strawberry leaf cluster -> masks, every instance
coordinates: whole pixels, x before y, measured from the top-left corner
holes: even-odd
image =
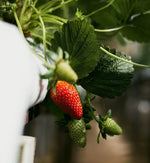
[[[43,103],[50,112],[58,118],[57,124],[65,128],[73,141],[80,147],[85,147],[87,138],[86,137],[86,130],[91,129],[90,121],[94,120],[97,122],[99,129],[99,133],[96,141],[99,143],[100,134],[105,140],[108,135],[112,136],[121,134],[122,131],[118,124],[112,119],[110,111],[103,117],[97,113],[91,102],[94,98],[91,98],[91,93],[105,98],[114,98],[123,94],[126,90],[132,79],[134,70],[132,65],[138,65],[149,68],[150,66],[141,65],[132,62],[130,57],[113,49],[101,46],[95,32],[100,32],[100,38],[109,37],[116,35],[120,32],[124,36],[129,39],[141,42],[150,42],[150,23],[149,18],[150,0],[141,1],[143,0],[112,0],[108,1],[102,0],[91,0],[87,2],[86,0],[76,2],[84,10],[84,14],[78,9],[71,19],[64,18],[59,10],[63,8],[64,5],[74,1],[72,0],[59,1],[55,0],[50,1],[46,0],[42,1],[34,0],[5,0],[0,3],[0,16],[3,20],[17,25],[22,34],[26,38],[34,53],[43,63],[47,70],[47,73],[41,75],[41,80],[45,79],[49,81],[48,90],[51,91]],[[78,85],[82,86],[85,90],[85,97],[81,99],[78,93]],[[85,16],[87,9],[91,12]],[[39,53],[39,49],[42,54],[41,56]],[[100,4],[101,8],[97,8]],[[95,11],[91,11],[94,7]],[[95,29],[95,27],[99,28],[101,29]]]
[[[133,74],[134,68],[133,70],[133,65],[119,60],[109,56],[103,52],[99,50],[99,48],[93,29],[88,21],[84,20],[76,19],[77,20],[70,21],[63,25],[62,31],[58,32],[54,35],[54,39],[52,41],[52,47],[54,51],[59,45],[64,51],[67,51],[69,55],[69,62],[74,70],[78,75],[79,79],[78,83],[91,93],[104,97],[114,98],[116,96],[120,96],[127,88],[131,81]],[[115,55],[127,60],[131,61],[131,58],[120,52],[116,52],[115,50],[109,50],[107,47],[106,49],[111,52]]]
[[[141,42],[150,42],[150,32],[148,29],[150,28],[149,19],[150,1],[148,0],[115,0],[107,1],[99,0],[101,1],[93,0],[88,2],[88,3],[84,0],[82,1],[78,1],[78,3],[82,7],[80,7],[83,12],[87,14],[87,12],[91,11],[93,13],[92,10],[97,11],[99,11],[94,14],[89,14],[90,17],[91,15],[92,24],[96,24],[95,25],[96,28],[105,29],[109,29],[118,27],[122,26],[123,28],[114,32],[106,33],[100,33],[100,37],[104,38],[108,38],[118,34],[119,33],[120,33],[125,37],[130,40]],[[104,7],[104,9],[103,10],[99,10],[98,6]],[[104,6],[109,6],[107,7]]]

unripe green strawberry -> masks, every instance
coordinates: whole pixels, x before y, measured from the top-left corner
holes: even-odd
[[[68,126],[69,134],[71,138],[74,142],[76,144],[80,147],[83,147],[81,148],[85,147],[86,143],[86,127],[84,121],[82,119],[78,120],[74,120],[76,119],[73,120],[68,123]]]
[[[122,132],[122,130],[118,124],[112,119],[111,118],[107,118],[106,121],[103,122],[104,132],[109,135],[120,135]]]
[[[69,64],[62,59],[57,63],[55,72],[59,80],[61,80],[66,81],[70,83],[75,83],[77,81],[78,77],[74,70],[73,70]]]
[[[78,119],[82,117],[83,113],[82,105],[80,99],[80,98],[77,91],[74,86],[64,81],[58,81],[56,84],[55,89],[55,93],[52,87],[51,91],[50,89],[50,94],[52,99],[56,104],[58,106],[64,111],[70,115],[72,117],[76,119]]]

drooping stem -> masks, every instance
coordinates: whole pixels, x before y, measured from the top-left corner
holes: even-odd
[[[92,12],[87,15],[83,16],[85,17],[89,17],[95,14],[100,11],[105,9],[111,5],[113,5],[111,4],[115,1],[113,0],[111,0],[108,4]]]
[[[67,1],[61,1],[63,2],[59,5],[48,10],[48,12],[51,12],[58,9],[67,4],[75,0],[69,0]]]
[[[110,32],[117,31],[125,27],[126,26],[121,26],[119,27],[107,29],[95,29],[95,32],[99,32],[104,33]]]
[[[99,125],[100,121],[99,120],[94,113],[91,106],[91,103],[88,91],[87,94],[87,99],[89,107],[91,114],[92,117]]]
[[[100,136],[101,132],[100,130],[97,137],[97,142],[99,145],[100,140]]]
[[[24,36],[22,28],[19,20],[17,14],[15,10],[14,10],[13,14],[14,12],[14,17],[16,21],[17,25],[19,29],[19,30],[23,36]]]
[[[35,6],[37,4],[38,0],[34,0],[33,5]]]
[[[39,19],[41,23],[43,34],[43,44],[44,50],[43,51],[45,59],[45,61],[47,61],[46,52],[46,30],[44,22],[40,14],[36,8],[32,5],[31,6],[35,12],[36,12],[39,17]]]
[[[53,18],[57,20],[59,20],[64,23],[68,22],[67,21],[67,19],[59,17],[59,16],[48,14],[44,14],[46,13],[42,14],[41,12],[41,16]]]
[[[138,67],[149,68],[150,68],[150,65],[145,65],[136,63],[122,58],[115,55],[108,51],[102,47],[100,47],[100,51],[101,50],[108,55],[112,57],[122,61],[133,65]]]
[[[39,37],[38,38],[42,39],[44,38],[40,35],[32,31],[30,32],[31,36]],[[51,45],[51,43],[50,42],[46,40],[46,42],[50,47]]]

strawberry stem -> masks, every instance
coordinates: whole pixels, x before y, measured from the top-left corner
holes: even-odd
[[[24,37],[23,31],[20,23],[16,12],[14,8],[13,15],[14,13],[14,17],[16,21],[17,25],[19,29],[19,30],[23,36]]]
[[[100,136],[101,132],[100,130],[97,137],[97,142],[99,145],[100,140]]]
[[[67,1],[61,1],[63,2],[59,5],[55,7],[49,9],[48,12],[53,12],[53,11],[58,9],[67,4],[75,0],[69,0]]]
[[[107,29],[95,29],[95,32],[99,32],[104,33],[110,32],[117,31],[125,27],[126,26],[121,26],[119,27]]]
[[[92,107],[91,106],[91,102],[89,94],[89,92],[87,92],[87,99],[88,103],[91,113],[92,118],[93,118],[98,124],[101,123],[100,121],[96,116],[93,111]]]
[[[32,5],[31,6],[35,12],[38,16],[41,23],[42,28],[43,32],[43,44],[44,48],[43,52],[45,57],[45,61],[47,61],[46,52],[46,30],[44,22],[38,10]]]
[[[92,12],[85,16],[83,17],[87,18],[85,17],[89,17],[97,13],[98,12],[103,10],[110,6],[111,6],[114,1],[115,0],[111,0],[108,4]]]
[[[115,55],[108,51],[102,47],[100,47],[100,51],[101,50],[106,54],[112,57],[122,61],[133,65],[138,67],[149,68],[150,68],[150,65],[145,65],[136,63],[122,58]]]

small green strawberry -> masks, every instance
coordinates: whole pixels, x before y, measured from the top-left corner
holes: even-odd
[[[79,119],[82,117],[83,113],[82,105],[80,99],[79,95],[77,91],[74,86],[64,81],[58,81],[56,84],[55,88],[55,92],[53,88],[51,88],[50,93],[50,95],[52,99],[55,103],[58,106],[65,112],[69,114],[72,118]]]
[[[107,137],[107,135],[114,136],[114,135],[118,135],[122,134],[122,130],[120,126],[111,118],[110,119],[111,115],[111,111],[110,109],[104,117],[101,117],[101,115],[98,115],[99,119],[97,119],[97,120],[99,124],[99,128],[100,130],[97,137],[97,143],[99,143],[99,140],[101,134],[104,139],[108,138]]]
[[[58,79],[61,80],[66,81],[70,83],[75,83],[78,79],[78,77],[76,73],[75,72],[67,62],[62,59],[61,60],[60,59],[56,65],[56,69],[55,72]]]
[[[120,135],[122,133],[122,129],[120,127],[113,119],[109,118],[107,118],[103,123],[103,129],[105,133],[112,136],[115,135]]]
[[[71,120],[68,124],[68,126],[69,134],[71,138],[74,142],[76,144],[80,147],[84,148],[86,144],[86,126],[83,120],[82,119],[78,120],[75,119]]]

